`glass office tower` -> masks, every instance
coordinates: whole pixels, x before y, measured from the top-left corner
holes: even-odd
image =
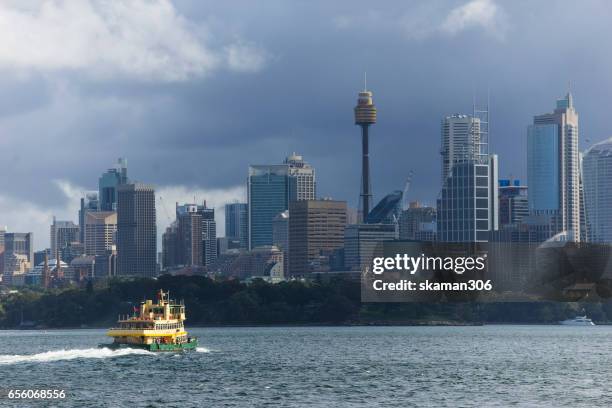
[[[568,240],[576,242],[580,241],[581,234],[580,197],[580,164],[578,146],[578,115],[574,109],[572,96],[569,92],[564,98],[557,100],[556,107],[552,113],[543,114],[534,117],[533,124],[528,127],[527,140],[529,203],[530,213],[535,216],[546,217],[552,234],[566,232]]]
[[[99,178],[99,192],[98,196],[99,204],[99,209],[102,211],[117,211],[117,188],[121,185],[128,184],[127,167],[127,163],[126,159],[119,158],[115,167],[108,170]]]
[[[253,165],[249,167],[248,186],[248,205],[249,231],[249,249],[264,246],[272,245],[272,225],[275,216],[288,209],[289,202],[297,199],[297,178],[290,176],[290,165]]]
[[[245,203],[231,203],[225,205],[225,236],[230,239],[235,239],[240,241],[240,248],[246,249],[248,246],[248,205]]]
[[[560,183],[559,160],[560,150],[557,124],[544,124],[542,125],[533,125],[528,127],[527,148],[527,167],[529,188],[529,209],[531,213],[550,214],[559,212],[559,195]]]
[[[589,241],[601,243],[612,243],[612,137],[589,148],[585,153],[582,165],[583,169],[584,192],[587,223],[589,227],[588,229]]]

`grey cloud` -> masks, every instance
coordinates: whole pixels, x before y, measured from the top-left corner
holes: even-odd
[[[248,163],[280,162],[291,151],[302,153],[317,169],[320,194],[346,200],[355,207],[359,191],[359,133],[353,122],[353,109],[365,70],[379,110],[379,122],[372,128],[371,157],[375,199],[402,187],[410,169],[416,171],[410,197],[433,203],[439,188],[439,126],[442,116],[458,112],[470,113],[474,92],[482,102],[489,87],[491,92],[492,150],[500,155],[501,175],[525,176],[525,129],[532,116],[553,109],[555,99],[565,92],[570,79],[581,120],[582,145],[610,137],[607,110],[611,85],[612,58],[601,41],[612,33],[608,23],[612,13],[606,2],[490,2],[502,8],[507,25],[503,40],[480,27],[458,30],[451,35],[408,36],[398,27],[411,12],[435,16],[431,23],[438,27],[451,12],[469,1],[436,2],[434,14],[423,10],[430,2],[389,2],[378,4],[362,0],[349,3],[269,1],[256,8],[249,2],[178,1],[173,5],[189,33],[213,50],[224,50],[228,44],[245,44],[264,51],[267,57],[256,73],[223,68],[179,81],[141,81],[125,75],[109,75],[102,81],[91,75],[87,67],[25,75],[21,80],[0,79],[0,145],[7,170],[0,180],[0,194],[7,203],[24,202],[57,212],[69,208],[70,201],[52,180],[65,180],[82,189],[95,189],[98,176],[120,156],[128,157],[130,176],[168,190],[180,186],[199,191],[228,191],[244,185]],[[361,23],[338,27],[338,17],[348,15]],[[4,67],[5,78],[22,73],[21,67]],[[0,213],[0,224],[10,224],[13,212]],[[373,24],[367,15],[383,16],[381,24]],[[385,26],[385,18],[398,17]]]

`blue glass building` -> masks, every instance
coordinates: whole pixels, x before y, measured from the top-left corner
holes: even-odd
[[[535,116],[532,124],[528,128],[527,136],[528,174],[529,195],[528,199],[530,214],[543,219],[547,219],[548,229],[553,236],[564,231],[570,241],[579,242],[583,236],[581,210],[581,181],[578,142],[578,115],[573,105],[573,96],[569,92],[564,98],[557,100],[556,107],[553,112]]]
[[[117,164],[117,166],[106,171],[99,179],[99,195],[98,193],[99,207],[100,211],[116,211],[117,197],[117,187],[128,183],[127,170],[127,160],[119,158]]]
[[[249,167],[248,186],[248,207],[249,229],[249,250],[257,247],[272,245],[272,228],[274,216],[288,209],[289,202],[297,199],[297,178],[290,175],[290,166],[286,164],[280,165],[253,165]]]
[[[246,249],[248,246],[248,204],[244,203],[231,203],[225,205],[225,236],[231,239],[239,240],[240,244],[240,248]]]
[[[560,153],[559,148],[559,132],[557,124],[539,124],[528,126],[527,149],[527,168],[529,184],[529,208],[530,212],[543,214],[557,212],[559,209],[559,190],[560,184],[559,157]]]

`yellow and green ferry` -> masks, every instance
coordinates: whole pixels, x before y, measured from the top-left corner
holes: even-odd
[[[142,348],[149,351],[178,351],[194,349],[198,346],[197,338],[189,336],[183,324],[186,319],[184,302],[176,303],[169,298],[169,293],[160,290],[157,295],[157,303],[147,300],[141,302],[139,307],[134,307],[133,315],[119,316],[117,326],[108,330],[107,335],[114,338],[113,344],[101,345],[101,347],[116,348],[128,347],[137,348]]]

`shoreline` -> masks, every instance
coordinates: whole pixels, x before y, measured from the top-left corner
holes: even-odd
[[[187,329],[226,328],[305,328],[328,327],[398,327],[470,327],[493,326],[563,326],[558,323],[549,323],[543,322],[539,323],[527,322],[488,322],[474,323],[468,322],[462,323],[452,322],[437,321],[420,323],[412,322],[403,322],[399,323],[387,322],[359,323],[337,324],[259,324],[252,323],[238,324],[228,324],[190,325]],[[13,331],[51,331],[74,330],[107,330],[110,326],[101,326],[59,327],[52,327],[4,328],[0,328],[0,332]],[[594,326],[610,326],[612,323],[608,322],[599,322]]]

